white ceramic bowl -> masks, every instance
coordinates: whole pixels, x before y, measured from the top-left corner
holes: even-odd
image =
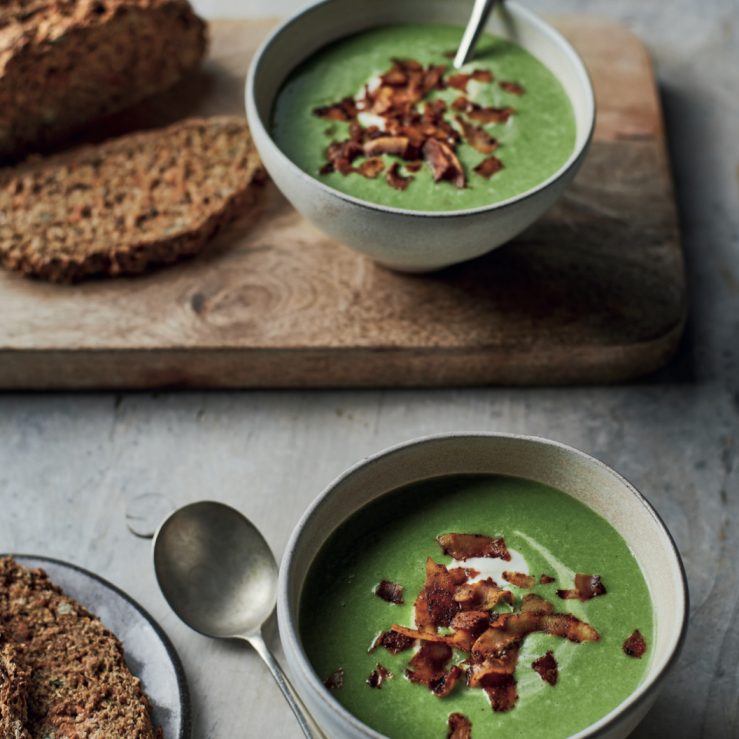
[[[416,481],[449,474],[478,473],[510,475],[537,481],[570,494],[606,519],[624,538],[640,565],[652,597],[655,620],[655,638],[649,646],[649,668],[641,685],[622,703],[596,723],[576,735],[580,737],[600,736],[614,739],[628,736],[655,701],[660,684],[677,656],[686,631],[688,601],[686,580],[680,557],[667,529],[644,497],[621,476],[601,462],[570,447],[541,438],[490,434],[462,434],[424,438],[387,450],[356,465],[331,484],[308,509],[294,530],[281,565],[278,593],[278,619],[282,645],[296,685],[305,702],[331,738],[381,739],[381,735],[364,725],[335,700],[314,671],[302,647],[298,630],[299,599],[305,578],[312,561],[330,534],[354,512],[383,494]]]
[[[265,40],[252,62],[246,82],[246,110],[252,134],[264,164],[272,179],[297,210],[330,236],[385,265],[402,271],[428,271],[479,256],[510,240],[543,214],[560,196],[581,165],[590,142],[595,118],[595,103],[589,77],[577,53],[558,32],[529,11],[510,1],[493,14],[486,30],[517,43],[538,58],[556,75],[572,102],[576,124],[576,143],[570,156],[557,172],[531,190],[490,206],[451,212],[422,212],[377,205],[337,191],[299,169],[281,152],[268,131],[275,97],[290,72],[317,50],[337,39],[376,26],[417,22],[465,25],[473,0],[374,0],[365,3],[354,0],[321,0],[284,22]]]

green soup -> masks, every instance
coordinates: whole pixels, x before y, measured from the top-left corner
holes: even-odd
[[[654,629],[650,596],[639,566],[623,539],[605,520],[572,497],[543,485],[517,478],[490,476],[453,476],[427,481],[389,493],[352,516],[330,537],[312,565],[302,593],[299,626],[305,650],[321,681],[341,668],[344,672],[343,686],[330,691],[343,706],[370,727],[391,738],[446,738],[448,714],[459,712],[471,719],[473,737],[566,737],[597,721],[620,703],[640,684],[647,670]],[[524,638],[515,673],[519,699],[513,710],[495,713],[484,691],[459,683],[448,697],[436,698],[426,686],[413,683],[404,676],[414,650],[393,654],[382,648],[367,652],[378,634],[395,624],[414,627],[414,600],[423,586],[426,557],[448,566],[452,560],[443,553],[435,537],[450,532],[503,536],[513,560],[477,559],[466,562],[486,576],[485,567],[499,568],[493,579],[516,594],[515,611],[525,593],[534,592],[551,602],[559,613],[571,613],[597,630],[601,640],[578,643],[537,631]],[[555,591],[573,587],[575,572],[600,575],[608,593],[585,601],[560,599]],[[557,683],[550,686],[532,668],[532,662],[551,649],[560,670]],[[373,591],[382,579],[404,586],[404,603],[398,606],[381,599]],[[502,568],[535,575],[537,584],[530,590],[516,588],[500,578]],[[640,660],[624,654],[623,643],[636,628],[644,635],[648,650]],[[366,680],[379,662],[393,674],[378,689],[370,687]],[[538,584],[541,573],[555,578],[553,584]],[[499,605],[496,611],[511,611],[511,606]],[[455,652],[455,664],[467,655]]]
[[[497,143],[494,155],[503,167],[488,179],[474,171],[487,156],[462,137],[455,151],[466,175],[466,187],[458,187],[449,181],[434,182],[431,167],[425,165],[411,172],[400,157],[382,154],[386,173],[394,161],[400,163],[401,172],[412,179],[405,190],[393,189],[383,175],[371,179],[355,172],[346,175],[336,171],[321,175],[329,143],[349,137],[349,122],[320,118],[314,111],[349,96],[361,97],[367,83],[377,79],[391,67],[393,58],[411,59],[423,65],[445,65],[447,77],[455,72],[447,53],[459,44],[461,28],[422,24],[378,28],[347,38],[319,51],[293,72],[276,98],[272,120],[272,134],[279,147],[298,167],[338,190],[377,204],[422,211],[460,210],[493,204],[529,190],[556,172],[570,156],[575,143],[575,121],[570,101],[556,77],[536,58],[516,44],[486,34],[481,38],[475,58],[462,72],[485,71],[492,73],[492,81],[470,80],[464,91],[446,84],[430,92],[423,101],[443,100],[448,107],[446,119],[458,131],[462,131],[458,118],[465,119],[466,113],[458,113],[451,105],[460,96],[481,107],[513,108],[515,112],[504,122],[483,124],[470,118],[468,124],[481,126]],[[521,86],[523,94],[515,94],[503,86],[511,82]],[[362,164],[361,156],[353,165]]]

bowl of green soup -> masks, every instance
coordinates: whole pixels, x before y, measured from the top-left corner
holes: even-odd
[[[307,510],[290,539],[280,571],[278,614],[281,642],[297,688],[329,737],[424,739],[506,737],[626,737],[652,705],[666,673],[677,657],[687,626],[687,587],[679,553],[658,514],[635,488],[606,465],[570,447],[540,438],[491,434],[464,434],[424,438],[393,448],[361,462],[332,483]]]
[[[264,42],[252,62],[246,82],[246,108],[251,130],[265,167],[280,190],[300,212],[330,236],[385,265],[403,271],[429,271],[479,256],[510,240],[538,218],[558,199],[581,165],[591,140],[595,115],[594,94],[584,65],[569,43],[547,23],[514,2],[506,2],[492,14],[472,61],[457,70],[451,62],[472,6],[471,0],[321,0],[284,22]]]

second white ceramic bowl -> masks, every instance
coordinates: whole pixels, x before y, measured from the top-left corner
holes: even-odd
[[[535,188],[490,206],[454,212],[423,212],[376,205],[339,192],[301,170],[283,154],[270,135],[270,120],[275,99],[289,73],[320,48],[331,42],[372,27],[419,22],[465,26],[473,0],[374,0],[365,3],[354,0],[321,0],[284,22],[266,39],[253,60],[246,82],[246,110],[252,134],[265,167],[278,187],[297,210],[330,236],[387,266],[404,271],[429,271],[482,255],[513,238],[544,213],[556,201],[579,169],[591,140],[595,116],[594,97],[589,77],[577,53],[557,31],[526,9],[510,1],[493,14],[485,30],[519,44],[545,64],[561,82],[573,106],[576,124],[576,142],[571,155],[558,171]]]
[[[381,735],[359,721],[335,700],[313,669],[300,642],[298,618],[302,586],[312,562],[331,533],[351,515],[385,493],[417,481],[450,474],[498,474],[520,477],[543,483],[571,495],[605,518],[622,536],[638,561],[651,594],[655,620],[655,637],[648,649],[649,668],[643,682],[627,699],[599,721],[577,734],[577,738],[594,736],[618,739],[628,736],[655,701],[659,687],[678,654],[687,627],[687,588],[680,556],[666,528],[644,497],[622,477],[599,461],[568,446],[535,437],[489,434],[461,434],[420,439],[391,449],[358,464],[332,483],[316,500],[298,524],[288,544],[281,567],[278,591],[278,616],[281,641],[296,686],[307,705],[331,738],[382,739]]]

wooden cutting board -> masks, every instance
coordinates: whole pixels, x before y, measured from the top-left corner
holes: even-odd
[[[484,257],[431,275],[409,276],[389,272],[329,239],[300,217],[270,184],[254,208],[198,258],[142,277],[92,281],[75,287],[48,285],[3,272],[0,276],[0,388],[147,388],[167,386],[276,387],[598,383],[620,381],[655,370],[669,360],[680,338],[686,311],[685,278],[660,105],[650,61],[644,46],[624,28],[602,20],[559,18],[554,22],[581,52],[594,80],[599,117],[592,149],[580,174],[560,204],[516,241]],[[191,114],[242,113],[244,73],[254,49],[272,24],[267,22],[225,21],[212,23],[212,54],[200,73],[174,90],[87,133],[99,138],[137,128],[158,126]]]

